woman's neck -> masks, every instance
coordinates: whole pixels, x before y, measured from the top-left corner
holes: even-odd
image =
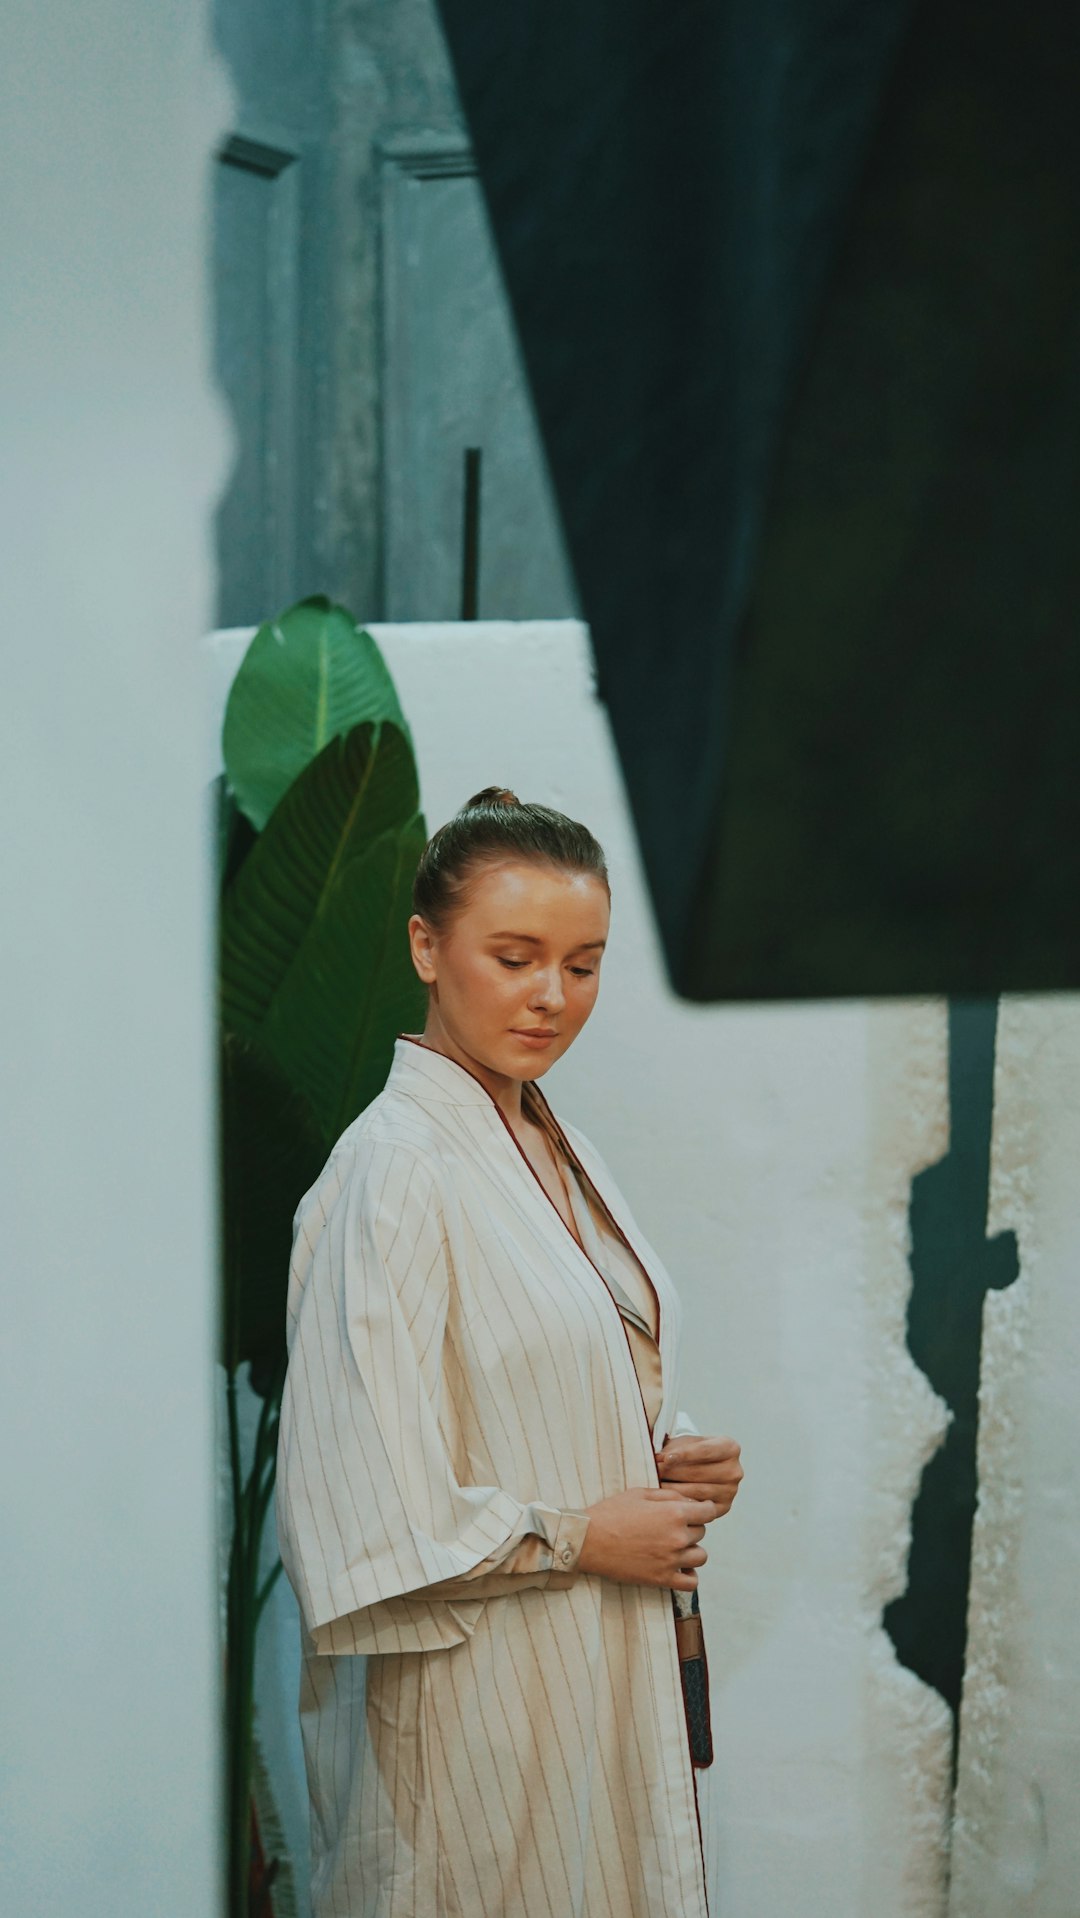
[[[429,1019],[420,1037],[425,1045],[451,1059],[469,1071],[486,1089],[515,1129],[521,1124],[526,1115],[522,1100],[522,1080],[495,1072],[470,1054],[453,1040],[439,1021]]]

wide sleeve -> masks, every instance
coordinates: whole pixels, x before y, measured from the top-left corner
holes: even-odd
[[[277,1476],[277,1521],[281,1553],[309,1634],[348,1616],[401,1599],[480,1598],[533,1583],[571,1582],[588,1517],[546,1505],[530,1487],[479,1486],[459,1483],[440,1430],[441,1355],[450,1295],[451,1267],[439,1185],[432,1168],[409,1144],[363,1135],[337,1152],[296,1213],[290,1280],[289,1361],[282,1403]]]

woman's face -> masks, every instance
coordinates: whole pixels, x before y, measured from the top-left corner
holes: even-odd
[[[609,925],[608,889],[598,877],[526,860],[508,860],[481,865],[468,879],[465,904],[450,919],[444,935],[431,935],[424,920],[414,913],[409,923],[413,960],[421,979],[431,987],[427,1032],[444,1038],[459,1052],[491,1072],[520,1080],[539,1078],[568,1049],[591,1013],[598,991],[600,965]]]

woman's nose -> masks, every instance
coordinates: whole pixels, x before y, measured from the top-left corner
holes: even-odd
[[[535,982],[530,1003],[537,1009],[550,1010],[563,1006],[564,997],[560,973],[555,972],[539,976]]]

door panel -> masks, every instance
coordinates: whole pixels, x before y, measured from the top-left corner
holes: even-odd
[[[389,620],[446,620],[460,616],[465,448],[482,450],[478,616],[509,619],[577,616],[577,599],[510,313],[471,156],[463,144],[443,141],[385,150],[383,177],[383,365],[385,600]]]

